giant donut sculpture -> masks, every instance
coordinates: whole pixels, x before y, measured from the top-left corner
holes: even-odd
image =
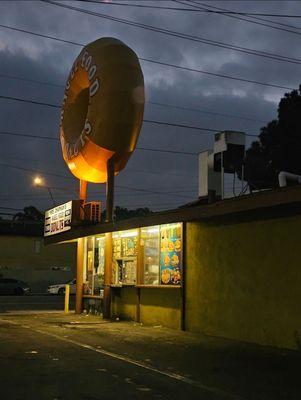
[[[101,38],[85,46],[74,63],[68,78],[62,105],[60,131],[60,137],[63,155],[65,161],[73,174],[79,179],[100,184],[107,181],[107,161],[113,157],[115,174],[124,168],[136,145],[142,124],[144,108],[144,81],[143,76],[137,55],[121,41],[113,38]]]

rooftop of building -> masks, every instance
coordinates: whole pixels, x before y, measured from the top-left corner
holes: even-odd
[[[71,230],[45,238],[45,243],[50,244],[73,240],[83,237],[111,232],[169,223],[180,222],[204,221],[209,220],[219,223],[224,223],[229,220],[251,220],[271,218],[276,218],[301,214],[301,185],[297,185],[268,190],[218,201],[208,204],[201,200],[176,209],[169,210],[162,212],[156,212],[146,216],[111,222],[104,222],[86,225],[74,226]]]

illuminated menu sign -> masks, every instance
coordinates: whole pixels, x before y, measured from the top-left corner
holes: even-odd
[[[57,206],[56,207],[46,211],[45,213],[44,236],[48,236],[67,231],[71,229],[72,205],[72,201],[67,202],[67,203]]]

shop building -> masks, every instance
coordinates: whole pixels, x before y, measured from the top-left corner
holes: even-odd
[[[75,227],[65,232],[45,238],[46,244],[74,241],[78,242],[78,282],[82,282],[82,298],[93,300],[94,304],[101,303],[102,291],[109,302],[109,316],[132,320],[145,324],[158,325],[237,340],[293,349],[301,348],[301,315],[298,307],[301,302],[301,238],[299,233],[301,221],[301,185],[224,200],[209,204],[196,204],[174,210],[122,221]]]
[[[45,246],[43,238],[43,224],[32,221],[20,221],[0,220],[0,277],[16,279],[24,281],[28,283],[33,293],[46,293],[47,287],[52,284],[63,283],[74,278],[76,274],[76,244],[72,243],[68,243],[58,246]]]

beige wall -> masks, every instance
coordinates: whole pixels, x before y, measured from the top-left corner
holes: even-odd
[[[111,289],[113,294],[112,299],[112,303],[111,312],[113,317],[121,317],[121,318],[134,321],[136,318],[136,293],[135,288],[131,287],[123,287],[122,289],[117,288]]]
[[[181,293],[180,289],[156,288],[140,288],[140,322],[146,325],[160,325],[175,329],[180,329],[181,323]],[[136,320],[137,304],[137,300],[136,289],[133,287],[124,287],[121,289],[117,289],[121,296],[115,295],[113,296],[112,309],[113,316],[118,316],[125,319]],[[113,289],[113,293],[117,293],[116,289]]]
[[[220,224],[188,223],[186,241],[186,325],[188,330],[223,337],[269,345],[296,349],[300,348],[301,340],[301,216],[261,221]]]
[[[37,237],[15,236],[0,236],[0,276],[19,279],[23,280],[29,283],[33,291],[40,291],[44,292],[49,284],[64,282],[75,277],[76,271],[76,244],[73,243],[45,246],[44,247],[43,238]]]
[[[141,322],[148,325],[160,325],[174,329],[181,329],[181,290],[177,289],[161,288],[162,289],[144,288],[141,291],[141,305],[140,309],[141,317]]]

